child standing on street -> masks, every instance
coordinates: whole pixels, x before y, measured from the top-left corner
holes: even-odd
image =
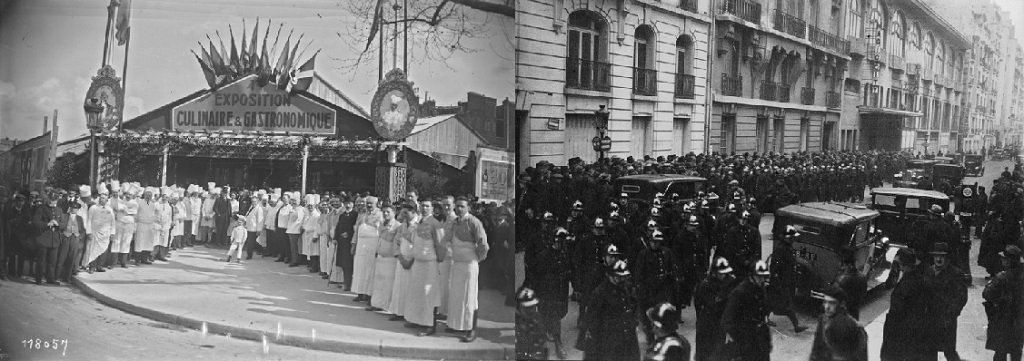
[[[232,257],[232,253],[237,253],[237,256],[235,260],[236,263],[241,263],[242,253],[244,248],[244,244],[247,237],[247,232],[245,227],[246,223],[245,217],[237,214],[235,215],[236,221],[236,226],[232,229],[230,238],[231,242],[230,247],[227,253],[227,262],[231,262]]]

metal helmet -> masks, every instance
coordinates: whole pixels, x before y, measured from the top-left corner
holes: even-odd
[[[554,221],[554,216],[551,212],[547,211],[543,212],[542,221]]]
[[[621,255],[623,254],[615,244],[609,243],[605,248],[605,254],[608,255]]]
[[[537,305],[539,301],[536,297],[535,292],[531,289],[527,287],[523,287],[517,294],[517,300],[521,306],[525,307],[529,307]]]
[[[713,270],[718,273],[723,274],[732,273],[733,269],[730,265],[727,259],[723,257],[717,257],[713,265]]]
[[[572,208],[573,210],[577,210],[582,211],[583,209],[583,204],[581,201],[577,200],[573,203]]]
[[[652,219],[647,222],[647,226],[649,229],[652,228],[656,228],[658,227],[658,223],[654,220]]]
[[[612,210],[609,215],[609,219],[614,220],[621,220],[621,214],[616,210]]]
[[[754,268],[754,273],[755,275],[764,276],[768,276],[770,275],[770,271],[768,265],[765,261],[761,260],[759,260],[755,263]]]
[[[669,302],[663,302],[646,310],[646,315],[651,324],[660,329],[672,328],[677,325],[680,319],[680,313],[678,309]]]
[[[699,225],[699,218],[695,215],[691,215],[688,220],[688,224],[691,225],[695,225],[693,226]]]
[[[800,236],[800,234],[797,229],[793,226],[789,224],[786,228],[784,235],[787,237],[796,237]]]
[[[652,233],[652,240],[654,240],[663,241],[664,239],[663,233],[662,232],[658,230],[654,230]]]
[[[605,223],[603,219],[599,217],[598,217],[594,219],[594,225],[592,225],[596,228],[603,228],[605,227]]]
[[[662,207],[662,203],[661,198],[655,198],[652,202],[652,207],[654,208],[658,208]]]
[[[729,203],[726,207],[726,211],[730,213],[735,213],[737,212],[737,208],[735,204],[731,203]]]
[[[655,195],[655,199],[657,199],[659,200],[665,196],[666,195],[662,192],[657,192]]]
[[[744,211],[740,214],[740,218],[742,219],[749,220],[751,216],[751,215],[748,211]]]
[[[611,274],[619,276],[626,276],[630,275],[630,271],[628,269],[627,264],[625,260],[617,260],[610,270]]]
[[[557,229],[556,227],[555,234],[556,238],[565,238],[569,236],[569,231],[562,227],[558,227]]]
[[[662,214],[661,213],[660,209],[655,207],[656,208],[651,208],[651,210],[650,212],[652,217],[658,217]]]

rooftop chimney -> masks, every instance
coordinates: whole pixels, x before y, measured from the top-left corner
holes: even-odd
[[[43,134],[45,134],[47,132],[48,128],[48,122],[49,124],[48,116],[44,116],[43,129],[42,135]]]

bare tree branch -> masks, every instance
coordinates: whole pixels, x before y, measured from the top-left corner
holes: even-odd
[[[507,0],[502,0],[506,3],[502,4],[497,2],[482,0],[450,0],[454,3],[478,10],[490,13],[493,13],[509,17],[515,17],[515,9],[513,3]]]

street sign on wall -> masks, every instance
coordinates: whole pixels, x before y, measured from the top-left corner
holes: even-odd
[[[173,108],[171,116],[171,129],[183,131],[217,131],[281,133],[334,135],[337,131],[337,112],[333,109],[301,94],[290,94],[273,84],[268,84],[262,87],[257,84],[255,75],[251,75],[193,100]]]

